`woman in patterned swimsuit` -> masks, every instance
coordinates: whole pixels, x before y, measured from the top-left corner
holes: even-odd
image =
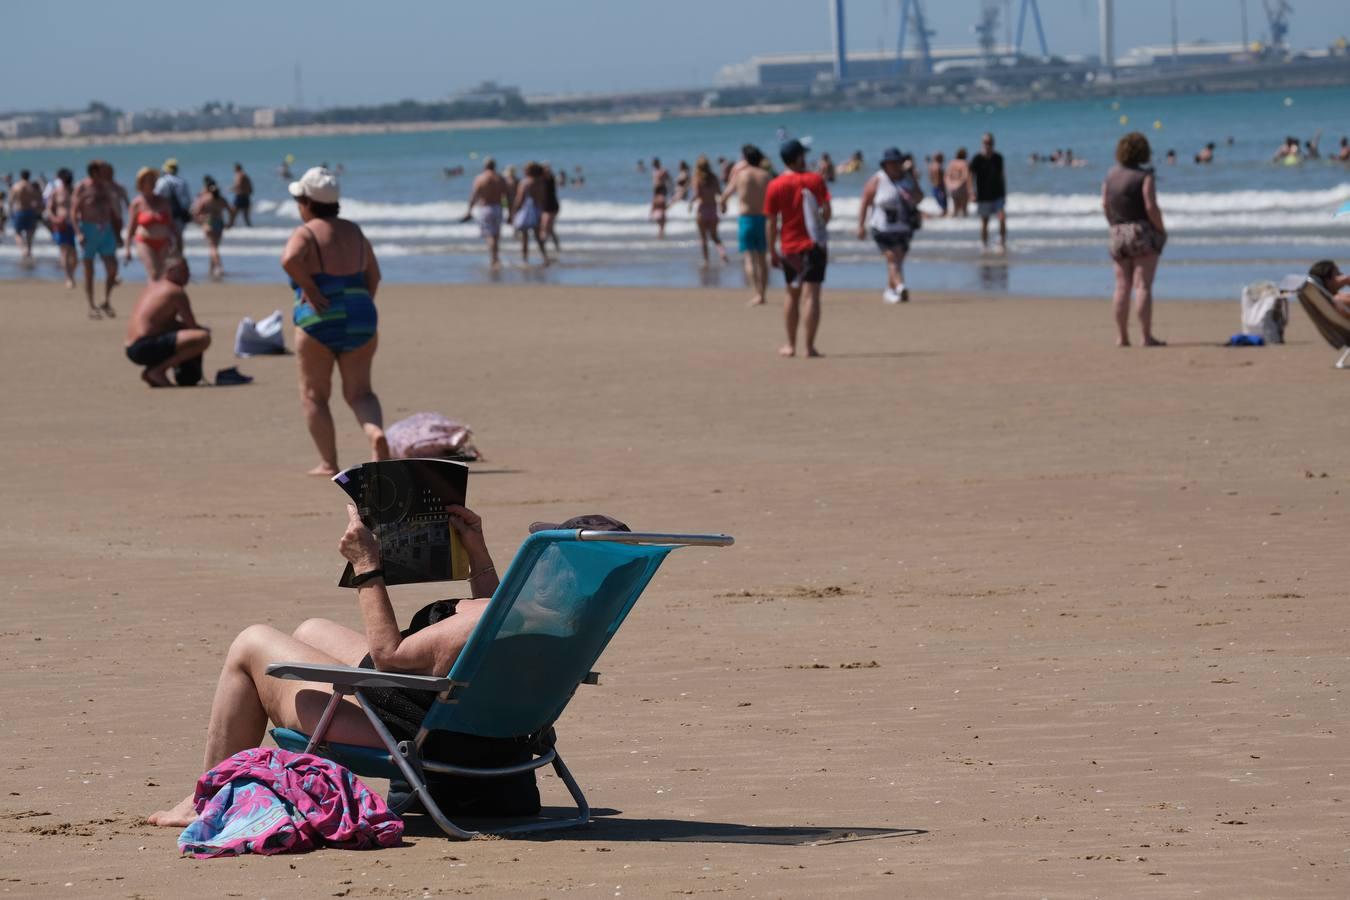
[[[373,250],[358,225],[338,217],[340,189],[336,175],[317,166],[288,187],[298,205],[302,224],[293,232],[283,252],[282,267],[289,274],[296,297],[293,311],[302,403],[309,430],[319,452],[320,462],[309,474],[331,476],[338,472],[335,430],[329,404],[332,370],[335,363],[342,377],[342,393],[370,442],[373,460],[388,459],[388,447],[383,428],[380,401],[371,388],[371,368],[377,345],[377,315],[374,298],[381,276]]]

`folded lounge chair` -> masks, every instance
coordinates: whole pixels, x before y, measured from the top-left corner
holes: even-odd
[[[447,835],[465,840],[479,834],[452,823],[432,797],[425,773],[486,778],[514,776],[551,764],[577,804],[577,814],[566,818],[544,818],[491,829],[492,833],[507,834],[577,826],[589,821],[589,804],[554,746],[553,726],[580,683],[599,683],[592,667],[664,559],[674,549],[685,546],[730,546],[734,539],[721,534],[675,534],[549,529],[527,537],[459,656],[444,677],[381,672],[370,669],[282,662],[267,667],[270,676],[332,684],[334,692],[312,736],[279,727],[270,732],[280,747],[329,757],[361,775],[407,780],[412,793]],[[437,730],[490,738],[533,738],[529,761],[499,768],[474,768],[423,758],[422,749],[429,735]],[[364,688],[391,687],[429,691],[437,695],[414,740],[397,742],[363,697]],[[353,694],[384,744],[382,749],[323,742],[324,735],[343,696]]]
[[[1308,275],[1298,288],[1298,300],[1317,329],[1332,347],[1342,351],[1334,367],[1340,369],[1348,368],[1347,360],[1350,356],[1350,317],[1333,301],[1332,296],[1317,278]]]

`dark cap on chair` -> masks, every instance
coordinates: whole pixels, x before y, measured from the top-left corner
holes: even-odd
[[[587,514],[570,518],[559,524],[543,522],[533,522],[529,528],[530,533],[548,530],[567,530],[616,531],[631,532],[630,528],[624,523],[612,517],[602,514]]]

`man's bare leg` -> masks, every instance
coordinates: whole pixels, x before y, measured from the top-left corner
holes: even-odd
[[[820,296],[822,287],[821,283],[809,283],[804,285],[805,301],[804,306],[805,342],[806,356],[814,358],[823,355],[816,350],[815,339],[820,320],[821,312]]]
[[[543,231],[536,229],[534,233],[536,241],[538,245],[545,266],[551,265],[551,260],[548,255]]]
[[[529,230],[520,231],[521,245],[521,250],[523,263],[529,265]]]
[[[118,277],[118,264],[115,256],[104,256],[103,260],[106,276],[105,280],[104,301],[100,308],[101,312],[109,317],[115,317],[116,313],[111,305],[111,295],[114,287],[120,283]],[[92,261],[90,267],[90,280],[92,283]]]
[[[802,287],[789,285],[786,290],[786,295],[784,311],[787,336],[788,342],[780,348],[779,355],[786,357],[796,356],[796,340],[799,316],[799,309]]]
[[[307,473],[331,477],[338,472],[335,429],[329,405],[332,372],[335,356],[327,347],[301,330],[296,328],[296,345],[302,406],[308,429],[319,453],[321,462]]]
[[[747,283],[752,287],[753,294],[748,303],[749,307],[764,304],[764,298],[758,289],[758,271],[755,258],[756,254],[747,251],[743,256],[742,261],[743,268]]]
[[[63,245],[60,247],[61,253],[63,270],[65,274],[65,282],[67,290],[76,288],[75,273],[78,261],[76,252],[74,247]]]
[[[999,223],[1000,251],[1006,251],[1007,235],[1006,212],[1001,209],[998,214]]]
[[[210,345],[211,341],[210,333],[203,328],[181,329],[176,333],[175,354],[162,363],[153,367],[146,367],[141,376],[151,387],[166,387],[170,385],[167,375],[169,370],[192,358],[201,356]]]
[[[499,256],[499,248],[500,240],[499,235],[488,235],[487,241],[490,257],[490,267],[495,270],[501,268],[501,264]]]
[[[201,771],[205,772],[242,750],[253,749],[261,743],[269,719],[279,726],[312,733],[332,692],[329,685],[272,678],[264,673],[269,664],[283,660],[332,665],[346,662],[268,626],[253,625],[241,632],[232,643],[219,678],[211,710]],[[347,698],[339,707],[326,735],[334,741],[372,747],[382,746],[378,736],[354,700]],[[149,815],[149,823],[162,826],[183,827],[197,819],[191,793],[172,808]]]
[[[102,317],[94,301],[93,281],[94,279],[94,262],[90,259],[83,260],[84,280],[84,287],[87,299],[89,310],[89,318],[94,319],[101,319]]]
[[[766,255],[763,251],[751,251],[750,255],[754,272],[754,285],[756,293],[757,303],[753,299],[751,305],[763,305],[766,299],[769,277]]]
[[[382,410],[380,402],[372,388],[371,369],[378,342],[378,335],[359,348],[337,356],[337,364],[342,380],[344,398],[352,410],[370,442],[373,461],[389,460],[389,447],[382,424]]]
[[[988,245],[989,217],[981,215],[981,238],[982,246],[987,249]]]

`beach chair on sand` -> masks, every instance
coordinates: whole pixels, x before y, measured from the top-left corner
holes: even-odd
[[[667,534],[612,531],[548,530],[529,535],[516,555],[460,655],[444,677],[384,673],[369,669],[281,662],[267,667],[270,676],[333,684],[334,692],[312,736],[279,727],[271,732],[279,747],[326,756],[360,775],[406,780],[420,803],[447,835],[465,840],[480,833],[460,828],[445,815],[428,790],[426,773],[484,778],[509,777],[551,764],[577,804],[576,815],[565,818],[541,818],[490,829],[493,834],[508,834],[578,826],[590,821],[588,802],[554,746],[553,726],[579,685],[599,683],[592,667],[666,557],[674,549],[686,546],[729,547],[734,539],[721,534]],[[492,769],[454,765],[423,757],[422,750],[428,736],[438,730],[491,738],[532,738],[528,762]],[[395,687],[432,692],[437,695],[414,740],[397,742],[363,699],[365,687]],[[325,742],[323,738],[339,702],[353,694],[384,743],[381,749]]]
[[[1345,370],[1350,364],[1346,362],[1350,355],[1350,317],[1337,306],[1331,295],[1317,278],[1307,275],[1297,287],[1297,295],[1301,305],[1319,332],[1332,347],[1342,351],[1334,367]],[[1282,289],[1289,285],[1290,278],[1281,283]]]

